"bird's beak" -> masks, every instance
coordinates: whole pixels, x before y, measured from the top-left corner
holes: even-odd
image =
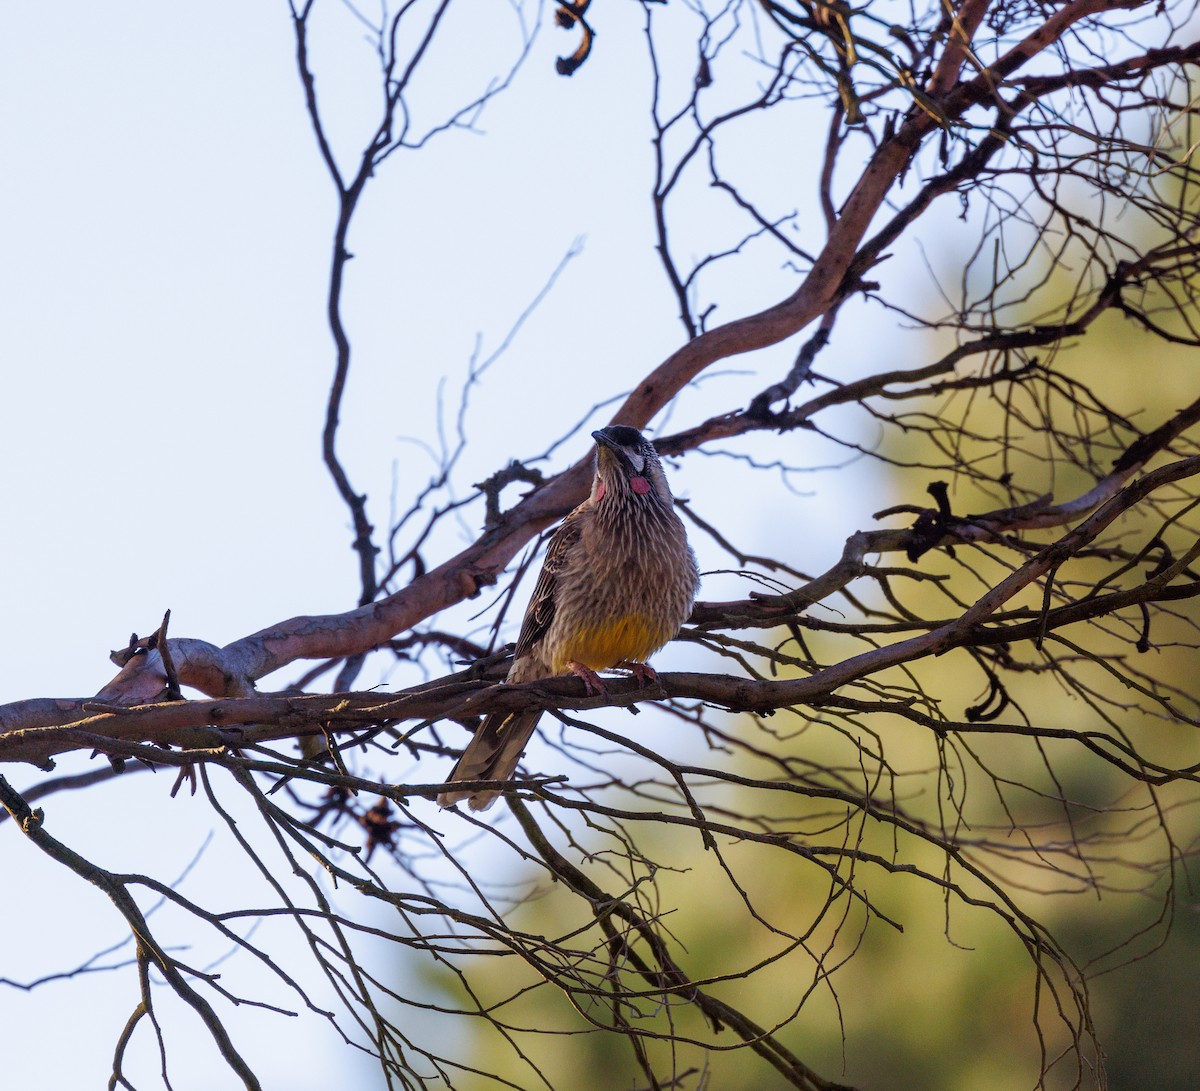
[[[631,476],[642,472],[642,468],[636,464],[634,457],[628,449],[610,436],[609,429],[605,428],[591,432],[592,436],[599,446],[610,451],[626,474]]]

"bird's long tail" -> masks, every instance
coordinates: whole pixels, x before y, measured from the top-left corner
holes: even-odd
[[[503,781],[511,778],[540,718],[540,711],[489,715],[485,718],[446,781],[448,785],[466,781],[490,780]],[[451,790],[443,791],[438,797],[438,805],[444,808],[466,799],[471,810],[480,811],[490,806],[501,792],[494,790]]]

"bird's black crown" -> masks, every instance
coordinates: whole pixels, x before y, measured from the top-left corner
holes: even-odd
[[[632,427],[623,425],[613,425],[603,430],[610,439],[624,447],[634,449],[645,446],[647,442],[641,432]]]

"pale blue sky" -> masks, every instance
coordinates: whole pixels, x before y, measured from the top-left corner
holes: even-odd
[[[335,203],[304,112],[285,3],[149,4],[126,2],[7,6],[0,20],[0,164],[3,170],[0,354],[8,380],[0,439],[0,500],[6,513],[0,605],[5,618],[0,700],[92,694],[115,673],[106,651],[153,629],[169,606],[173,633],[223,643],[290,616],[352,608],[359,592],[345,513],[321,464],[319,439],[333,356],[323,308]],[[385,525],[394,466],[403,502],[431,468],[409,436],[434,444],[439,382],[452,409],[478,337],[484,355],[496,346],[577,238],[586,240],[549,299],[474,392],[460,489],[512,458],[535,454],[596,402],[626,389],[679,344],[682,332],[648,237],[650,166],[640,9],[634,4],[600,4],[594,56],[573,80],[554,76],[553,61],[574,39],[551,26],[547,8],[527,67],[470,131],[446,133],[419,153],[397,153],[371,186],[354,231],[345,308],[355,352],[339,447],[355,487],[371,494],[375,524]],[[0,989],[0,1022],[21,1048],[5,1055],[11,1086],[96,1087],[135,995],[128,972],[24,993]],[[103,865],[174,876],[201,845],[212,823],[201,800],[166,801],[169,773],[47,805],[52,830]],[[0,839],[0,864],[20,878],[20,905],[5,898],[0,930],[11,938],[2,975],[21,980],[72,967],[123,933],[104,900],[6,832]],[[792,564],[818,571],[834,561],[838,542],[889,500],[868,474],[839,478],[837,521],[817,501],[797,497],[794,511],[761,510],[738,466],[696,459],[675,480],[703,514],[726,513],[744,549],[759,550],[783,528],[798,545]],[[326,0],[313,44],[319,94],[344,163],[374,123],[373,55],[342,5]],[[326,1089],[349,1062],[330,1034],[295,1035],[275,1018],[235,1012],[236,1037],[276,1087]],[[416,96],[429,118],[463,102],[512,57],[519,39],[506,7],[493,28],[459,20],[448,29],[461,36]],[[749,362],[735,360],[675,409],[680,428],[754,394],[789,366],[793,344]],[[795,183],[821,136],[798,127],[794,143],[741,144],[777,213],[812,208]],[[777,257],[731,276],[720,318],[782,298],[794,280]],[[174,1044],[179,1091],[229,1085],[198,1029],[195,1059]],[[839,333],[830,365],[851,374],[874,340],[862,321]],[[220,877],[242,895],[237,862],[209,852],[189,883]],[[700,258],[715,244],[701,232],[679,235],[682,256]],[[790,448],[797,463],[829,461],[800,433]],[[9,770],[18,788],[38,781],[40,773]],[[560,467],[587,450],[582,440],[560,454]],[[711,195],[699,190],[692,213],[705,218]]]
[[[94,692],[111,674],[103,651],[153,627],[169,605],[177,633],[223,642],[288,615],[343,609],[357,594],[345,516],[320,463],[319,434],[333,359],[323,304],[334,203],[304,115],[285,5],[226,3],[193,8],[130,5],[11,9],[5,16],[2,73],[5,181],[2,355],[13,378],[2,436],[5,504],[10,513],[3,606],[20,646],[0,680],[0,698]],[[339,448],[355,486],[371,495],[376,523],[385,522],[394,460],[405,499],[428,469],[404,435],[431,441],[439,381],[452,407],[478,336],[485,352],[494,347],[577,238],[586,240],[550,299],[475,393],[463,486],[509,458],[534,454],[592,403],[625,389],[680,342],[681,330],[648,240],[650,169],[638,11],[608,11],[593,58],[574,80],[552,75],[553,58],[570,40],[544,26],[515,88],[488,108],[475,133],[455,132],[391,159],[367,193],[354,233],[345,310],[355,350]],[[319,89],[344,158],[373,120],[373,55],[335,2],[340,33],[313,39]],[[759,358],[750,379],[710,380],[714,393],[675,410],[681,426],[724,403],[730,382],[750,395],[773,377]],[[754,283],[747,304],[776,297]],[[458,104],[456,80],[441,98]],[[793,345],[774,357],[785,367]]]

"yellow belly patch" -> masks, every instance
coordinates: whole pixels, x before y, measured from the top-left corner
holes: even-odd
[[[554,668],[556,673],[567,673],[571,661],[579,662],[595,671],[605,670],[622,661],[643,662],[663,645],[673,634],[664,630],[662,624],[644,615],[629,615],[623,618],[609,619],[600,624],[579,630],[556,649]]]

